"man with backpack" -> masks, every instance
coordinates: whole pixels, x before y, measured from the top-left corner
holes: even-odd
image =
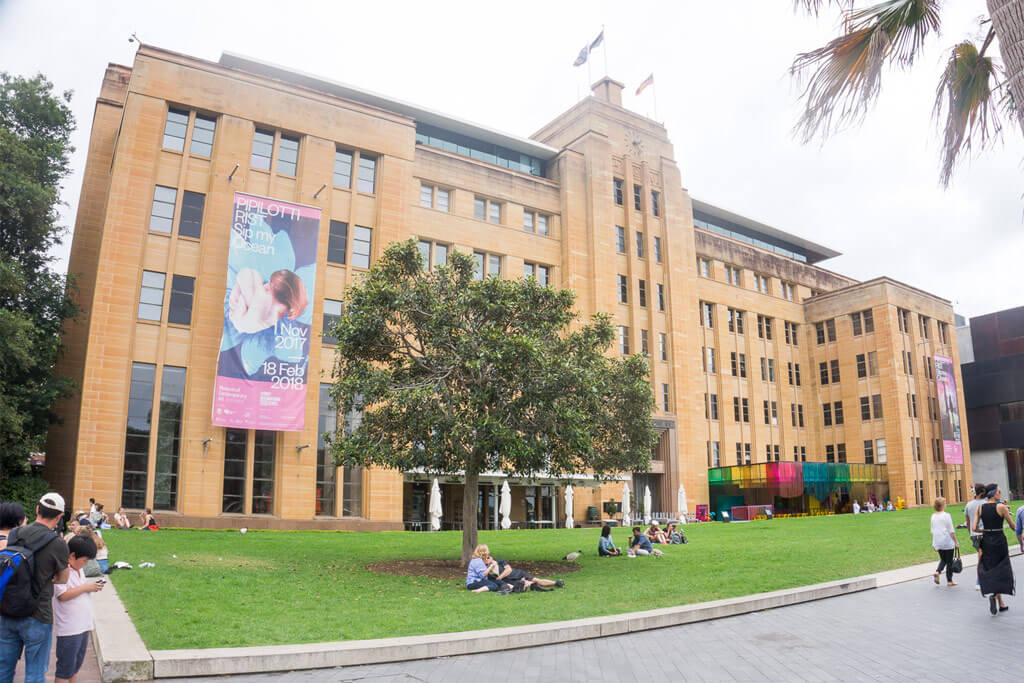
[[[40,500],[36,509],[36,521],[29,525],[11,530],[6,548],[0,552],[0,563],[4,568],[0,574],[6,581],[0,601],[0,683],[11,683],[23,649],[25,653],[25,683],[44,683],[49,663],[53,629],[52,598],[55,584],[65,584],[68,580],[69,553],[68,546],[55,531],[64,512],[65,501],[58,493],[47,493]]]

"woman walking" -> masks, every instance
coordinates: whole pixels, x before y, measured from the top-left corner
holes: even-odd
[[[938,552],[940,559],[938,566],[933,576],[934,581],[937,586],[940,582],[940,575],[945,568],[947,581],[947,586],[954,586],[958,585],[953,580],[953,565],[954,549],[959,547],[951,517],[945,510],[946,504],[945,498],[937,497],[933,504],[934,512],[931,517],[931,531],[933,538],[933,548]]]
[[[977,509],[971,528],[975,532],[982,531],[981,552],[978,568],[978,577],[982,595],[989,598],[990,611],[992,615],[1009,610],[1001,596],[1015,594],[1015,583],[1008,552],[1008,547],[1003,528],[1003,519],[1007,521],[1011,529],[1015,531],[1013,519],[1007,506],[999,501],[1001,493],[997,484],[988,484],[985,494],[986,502]]]

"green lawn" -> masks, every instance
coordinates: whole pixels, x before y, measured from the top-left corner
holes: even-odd
[[[461,546],[460,532],[419,533],[285,532],[238,532],[178,530],[106,532],[112,562],[125,559],[137,569],[115,572],[111,578],[149,649],[242,646],[374,638],[497,627],[603,615],[706,601],[850,577],[938,559],[930,547],[929,508],[894,512],[724,524],[710,523],[687,526],[688,546],[664,546],[664,558],[597,558],[598,529],[481,532],[494,555],[515,560],[558,560],[567,552],[583,548],[582,571],[564,574],[567,588],[553,592],[516,595],[473,594],[463,589],[463,582],[381,575],[363,569],[369,563],[397,559],[457,557]],[[626,545],[627,530],[617,529],[612,532],[616,545]],[[964,553],[973,552],[965,530],[959,531]],[[957,524],[962,520],[962,505],[949,510]],[[138,569],[142,561],[155,562],[156,568]]]

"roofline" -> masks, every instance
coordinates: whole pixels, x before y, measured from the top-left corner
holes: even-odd
[[[921,296],[929,298],[947,305],[952,309],[952,302],[944,298],[894,279],[887,276],[881,276],[866,281],[860,282],[837,289],[822,293],[808,300],[810,302],[817,302],[833,296],[847,293],[856,288],[866,287],[878,284],[888,284],[896,286]]]
[[[529,139],[513,135],[441,113],[354,86],[232,52],[224,51],[218,63],[223,66],[299,85],[342,98],[368,104],[389,111],[410,117],[417,121],[497,145],[547,161],[555,157],[560,150]]]
[[[840,256],[842,252],[839,252],[791,233],[786,232],[695,198],[692,198],[693,209],[722,219],[753,231],[761,233],[805,250],[808,254],[817,257],[814,262]]]

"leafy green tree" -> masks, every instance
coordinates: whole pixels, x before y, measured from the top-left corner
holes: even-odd
[[[72,381],[55,376],[54,367],[61,350],[60,334],[63,321],[76,315],[65,278],[50,270],[51,249],[60,243],[64,230],[57,225],[60,182],[67,175],[72,147],[68,141],[75,124],[69,107],[70,91],[55,96],[52,84],[41,75],[28,79],[0,72],[0,477],[7,478],[27,472],[30,453],[43,450],[47,429],[57,418],[52,409],[57,399],[72,392]]]
[[[339,464],[354,466],[374,464],[405,471],[423,467],[428,472],[464,475],[462,560],[467,563],[477,543],[477,492],[480,472],[497,471],[518,475],[592,472],[598,475],[648,469],[656,434],[650,419],[654,403],[644,357],[611,358],[605,355],[615,334],[608,315],[596,315],[586,324],[576,324],[575,293],[539,285],[534,278],[474,280],[474,264],[471,256],[454,252],[446,265],[426,271],[415,239],[392,245],[362,281],[346,292],[346,311],[331,331],[338,340],[332,400],[346,415],[361,413],[361,419],[343,420],[330,448]]]
[[[797,55],[791,70],[795,76],[810,74],[803,94],[805,109],[795,129],[806,142],[821,134],[823,138],[843,127],[860,121],[880,93],[881,79],[886,68],[910,68],[931,36],[939,34],[942,21],[941,0],[884,0],[864,7],[852,0],[795,0],[795,5],[815,14],[828,4],[838,7],[842,13],[841,34],[820,48]],[[980,46],[968,38],[953,47],[938,79],[933,115],[942,129],[940,181],[947,187],[958,160],[976,147],[983,149],[1001,136],[999,101],[1024,131],[1024,110],[1013,105],[1024,101],[1024,0],[987,0],[988,16],[981,19],[985,34]],[[996,61],[988,52],[997,43],[1003,63]]]

